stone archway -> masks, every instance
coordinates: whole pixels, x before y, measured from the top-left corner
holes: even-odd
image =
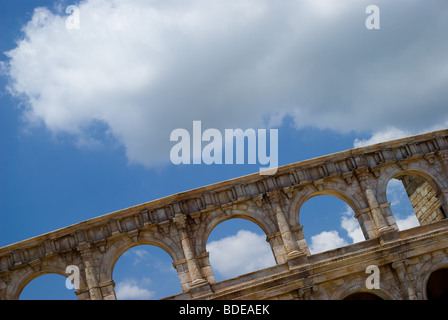
[[[21,300],[77,300],[76,288],[72,282],[67,283],[68,280],[67,275],[63,275],[54,273],[45,273],[33,278],[33,280],[29,281],[21,291],[18,299]]]
[[[350,294],[341,300],[384,300],[384,299],[377,295],[369,292],[361,291],[362,292],[357,292]]]
[[[174,267],[174,262],[172,258],[166,251],[155,245],[143,244],[139,244],[130,248],[123,253],[114,264],[113,273],[113,280],[115,284],[114,291],[117,300],[152,300],[159,299],[178,294],[182,292],[180,281]]]
[[[431,273],[428,279],[426,287],[426,294],[428,300],[437,300],[448,301],[448,267],[444,267],[436,270]]]
[[[447,216],[447,210],[444,197],[443,188],[440,181],[434,175],[434,169],[404,169],[390,167],[387,171],[381,178],[378,184],[379,194],[378,198],[384,198],[387,203],[387,188],[391,180],[394,179],[401,181],[420,225],[424,225],[445,219]],[[394,216],[389,205],[386,209],[389,216]]]
[[[338,197],[327,195],[314,195],[307,200],[300,208],[301,225],[303,225],[302,231],[311,254],[316,254],[335,249],[366,240],[358,221],[353,211],[349,205]]]
[[[207,251],[209,254],[210,265],[213,271],[216,281],[221,281],[236,277],[244,274],[256,271],[276,265],[275,256],[264,232],[258,225],[244,218],[231,217],[216,225],[210,234],[207,243]]]
[[[335,286],[342,286],[336,279],[348,279],[343,292],[355,292],[366,284],[360,283],[356,288],[351,284],[367,264],[385,263],[397,266],[383,281],[394,298],[399,299],[408,297],[394,293],[395,287],[413,285],[415,289],[412,298],[426,298],[426,284],[432,272],[447,265],[446,256],[448,218],[402,232],[396,231],[385,192],[389,180],[400,175],[414,175],[426,181],[434,190],[444,212],[448,212],[448,129],[417,136],[341,152],[280,167],[273,176],[248,175],[155,200],[104,215],[0,248],[0,299],[17,299],[24,285],[37,275],[50,271],[64,275],[66,265],[78,265],[81,273],[81,287],[77,294],[80,299],[100,300],[114,298],[112,274],[113,265],[124,251],[139,244],[152,244],[163,248],[172,258],[184,291],[177,296],[185,299],[254,297],[275,298],[295,290],[299,284],[307,288],[319,285],[318,297],[331,296]],[[257,224],[264,232],[274,253],[278,265],[219,285],[215,283],[206,249],[207,237],[216,225],[232,217],[245,218]],[[319,195],[337,196],[352,208],[367,240],[318,255],[309,256],[299,220],[300,208],[305,201]]]
[[[184,262],[184,257],[183,252],[176,242],[167,235],[165,235],[158,233],[154,233],[146,231],[141,233],[138,237],[133,239],[128,237],[118,239],[110,245],[109,249],[102,256],[102,262],[99,266],[100,276],[100,281],[105,282],[111,282],[115,286],[113,279],[113,271],[118,260],[122,255],[130,249],[142,245],[149,245],[157,247],[166,252],[171,258],[173,262],[173,266],[176,268],[182,290],[188,290],[188,280],[187,273]],[[115,292],[112,292],[112,294],[115,299]]]
[[[64,278],[68,276],[65,272],[67,265],[63,264],[62,265],[62,261],[55,263],[51,263],[44,266],[40,266],[35,269],[30,268],[19,277],[15,279],[16,285],[12,285],[7,289],[10,289],[9,294],[11,295],[11,299],[17,300],[20,296],[25,287],[34,280],[42,276],[52,274],[60,275]],[[82,276],[79,280],[82,281]],[[17,290],[12,290],[15,288]]]
[[[294,197],[291,202],[291,211],[290,215],[293,220],[300,224],[300,210],[303,205],[310,199],[321,195],[332,196],[337,198],[341,200],[347,204],[355,213],[363,209],[367,206],[362,198],[359,198],[354,191],[348,188],[341,187],[345,184],[343,181],[338,181],[342,184],[337,184],[334,189],[326,188],[323,186],[317,189],[310,185],[305,187],[299,191],[297,193]]]

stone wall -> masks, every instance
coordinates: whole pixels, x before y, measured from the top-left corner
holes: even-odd
[[[436,192],[430,185],[428,182],[418,177],[408,175],[401,179],[408,195],[417,217],[421,225],[425,225],[437,221],[439,221],[445,218],[440,202],[437,197]]]
[[[448,267],[448,220],[439,213],[448,212],[448,129],[336,153],[279,167],[276,174],[272,176],[253,174],[162,198],[94,218],[42,235],[0,248],[0,299],[18,299],[22,290],[30,281],[43,274],[54,273],[66,276],[65,271],[68,265],[77,266],[80,271],[80,288],[75,292],[81,300],[115,299],[113,268],[119,257],[131,247],[144,244],[157,245],[171,256],[183,291],[169,299],[342,299],[353,293],[366,291],[384,299],[427,299],[426,282],[434,271]],[[242,218],[252,221],[264,231],[275,258],[276,266],[220,282],[215,281],[206,246],[209,233],[220,223],[231,218]],[[307,200],[317,195],[331,195],[345,201],[352,209],[366,240],[355,244],[317,254],[311,254],[302,232],[303,227],[300,223],[300,209]],[[386,196],[387,185],[391,179],[405,176],[417,177],[426,183],[411,179],[406,182],[414,205],[422,222],[420,227],[399,231]],[[380,272],[381,288],[368,291],[366,287],[366,268],[371,265],[377,266]],[[429,191],[428,184],[434,192]]]

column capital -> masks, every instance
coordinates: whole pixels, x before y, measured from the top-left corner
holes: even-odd
[[[440,158],[440,159],[445,161],[448,162],[448,150],[440,150],[439,152],[438,150],[438,154]]]
[[[280,204],[281,204],[282,200],[282,192],[279,190],[275,190],[268,192],[268,196],[270,200],[271,203]]]
[[[392,266],[393,269],[401,268],[406,266],[409,265],[409,261],[406,259],[402,260],[393,262],[391,266]]]
[[[369,169],[368,167],[361,167],[355,170],[356,175],[360,181],[364,182],[368,185],[366,186],[369,187],[368,181],[370,176]]]
[[[173,219],[172,219],[176,226],[181,229],[186,228],[186,221],[187,219],[185,215],[180,213],[178,214],[176,214]]]
[[[92,251],[92,247],[90,243],[85,242],[80,244],[76,247],[76,248],[79,253],[80,253],[82,257],[87,257],[91,255]]]

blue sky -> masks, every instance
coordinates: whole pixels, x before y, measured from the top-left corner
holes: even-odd
[[[365,25],[367,1],[285,1],[278,5],[268,1],[148,1],[95,0],[77,1],[1,0],[0,5],[0,237],[0,247],[104,214],[172,194],[258,171],[260,165],[175,165],[170,162],[170,132],[177,128],[192,129],[192,120],[201,120],[204,128],[215,128],[223,132],[225,128],[274,128],[278,130],[278,163],[283,165],[368,144],[447,127],[448,41],[446,37],[448,4],[438,1],[375,1],[380,13],[380,30],[368,30]],[[222,280],[255,269],[272,265],[272,257],[261,230],[250,222],[237,219],[218,226],[211,234],[209,243],[212,266],[217,279]],[[154,299],[180,292],[180,286],[168,255],[156,247],[140,246],[127,251],[118,261],[114,275],[119,298]],[[328,244],[346,245],[361,240],[350,211],[342,201],[328,196],[319,196],[308,201],[301,212],[307,242],[316,252],[329,249]],[[21,298],[77,298],[65,286],[65,278],[47,274],[31,282],[24,290]],[[243,243],[266,245],[249,266],[243,258],[221,267],[226,248]],[[404,227],[414,225],[407,218],[411,212],[399,184],[390,185],[394,213],[404,221]],[[65,7],[77,4],[80,14],[80,29],[67,29]]]

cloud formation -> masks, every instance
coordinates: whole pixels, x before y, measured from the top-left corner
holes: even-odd
[[[410,214],[404,218],[396,218],[396,222],[399,229],[399,230],[403,230],[408,229],[419,226],[420,224],[415,214],[413,213],[411,214]]]
[[[210,254],[210,262],[216,276],[226,279],[275,265],[275,259],[268,243],[266,242],[265,235],[257,234],[253,232],[245,230],[239,230],[236,235],[225,237],[219,240],[213,241],[207,244],[207,250]]]
[[[403,230],[415,227],[420,225],[414,210],[402,182],[396,179],[393,179],[389,181],[386,192],[388,200],[391,202],[391,209],[394,215],[399,230]]]
[[[37,7],[15,48],[7,53],[9,60],[1,65],[10,78],[10,92],[25,103],[24,116],[31,123],[42,124],[53,133],[68,133],[76,137],[79,145],[99,143],[92,131],[101,127],[104,134],[118,140],[125,148],[128,161],[150,167],[169,162],[170,132],[177,128],[190,129],[193,120],[200,120],[209,128],[248,128],[280,123],[284,115],[292,116],[298,128],[313,127],[338,131],[378,132],[383,128],[393,127],[400,131],[422,130],[447,121],[448,43],[446,39],[448,3],[437,1],[412,2],[402,1],[377,1],[382,20],[380,30],[366,30],[365,25],[367,1],[293,0],[277,2],[268,0],[191,0],[185,1],[87,0],[80,3],[80,29],[70,30],[65,28],[66,15],[62,7],[60,12]]]
[[[347,232],[347,236],[351,239],[352,243],[360,242],[365,240],[365,238],[358,221],[354,216],[354,214],[350,207],[347,207],[347,209],[343,214],[341,218],[341,227]]]
[[[348,206],[346,206],[346,210],[340,215],[340,226],[347,234],[347,238],[341,236],[337,230],[326,230],[312,236],[309,246],[310,252],[314,254],[366,240],[364,236],[357,220],[354,216],[352,209]],[[391,204],[391,209],[399,230],[403,230],[415,227],[420,225],[406,192],[402,182],[396,179],[391,179],[387,188],[387,197]]]
[[[340,215],[340,227],[347,233],[347,237],[341,236],[337,230],[329,230],[323,231],[311,237],[311,241],[309,247],[311,254],[315,254],[317,253],[326,251],[345,246],[351,244],[366,240],[364,236],[357,220],[354,216],[352,209],[348,206],[346,206],[346,210]]]
[[[148,300],[154,297],[154,292],[142,287],[142,283],[147,285],[150,279],[142,279],[144,280],[139,282],[134,279],[126,279],[117,283],[115,289],[117,299],[122,300]]]
[[[315,254],[321,252],[327,251],[333,249],[348,245],[347,241],[339,236],[338,232],[335,229],[330,231],[323,231],[320,233],[311,237],[311,243],[309,247],[311,254]]]
[[[369,145],[385,142],[391,140],[399,139],[410,136],[424,133],[426,132],[439,130],[444,129],[448,126],[448,121],[444,122],[446,123],[441,122],[440,124],[429,127],[422,130],[415,130],[415,128],[410,128],[406,130],[402,130],[395,127],[388,127],[383,129],[379,131],[375,131],[369,139],[355,139],[354,144],[354,148],[363,147]]]

